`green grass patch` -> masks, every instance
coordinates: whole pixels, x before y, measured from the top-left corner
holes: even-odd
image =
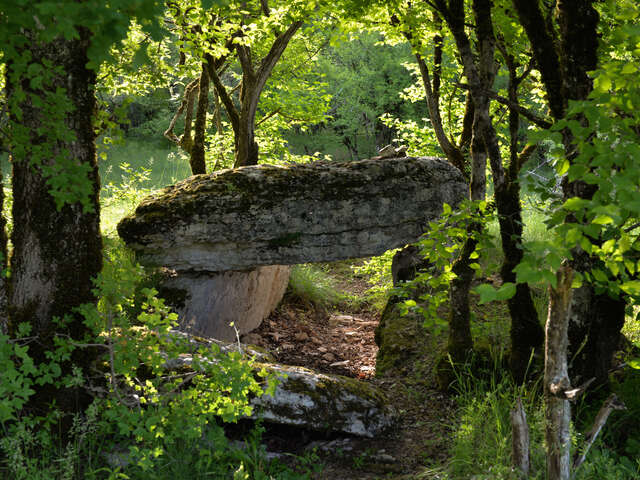
[[[290,300],[301,303],[308,306],[327,309],[335,307],[348,299],[347,295],[339,291],[330,275],[323,270],[320,266],[311,264],[305,264],[301,265],[294,265],[291,270],[287,294]]]

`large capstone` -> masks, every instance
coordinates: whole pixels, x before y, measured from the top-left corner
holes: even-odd
[[[249,269],[262,265],[283,265],[314,262],[323,262],[376,255],[388,250],[417,240],[424,231],[426,224],[441,214],[443,202],[455,207],[467,194],[467,186],[461,173],[446,161],[432,157],[363,160],[346,163],[320,163],[283,166],[262,165],[246,167],[191,177],[145,199],[131,216],[124,218],[118,225],[118,233],[135,252],[142,263],[169,267],[178,271],[220,271]]]

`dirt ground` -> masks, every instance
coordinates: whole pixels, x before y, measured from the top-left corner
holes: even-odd
[[[439,478],[425,473],[429,466],[443,465],[447,458],[456,403],[446,394],[436,390],[433,375],[436,352],[403,367],[402,373],[381,378],[376,376],[375,367],[377,347],[374,341],[374,333],[381,313],[366,303],[350,311],[338,310],[330,311],[296,303],[286,298],[259,329],[243,337],[243,342],[258,345],[270,351],[278,362],[307,367],[321,372],[348,376],[376,384],[386,393],[399,415],[397,425],[393,430],[378,438],[368,439],[337,435],[325,437],[309,432],[280,431],[276,428],[268,430],[265,439],[268,448],[303,455],[313,452],[318,455],[324,468],[315,478],[337,480],[392,478],[396,479]],[[337,278],[338,287],[349,293],[359,295],[368,287],[363,281],[352,277]],[[429,332],[425,331],[412,340],[416,342],[429,342]]]

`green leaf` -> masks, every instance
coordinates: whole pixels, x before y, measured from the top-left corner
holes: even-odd
[[[640,358],[635,358],[631,360],[630,360],[627,362],[628,366],[634,369],[639,370],[640,370]]]
[[[497,291],[492,285],[486,284],[481,284],[474,289],[474,292],[480,296],[479,304],[485,304],[493,301],[497,299]]]
[[[592,220],[592,224],[601,225],[605,225],[614,223],[614,221],[610,216],[602,214],[599,215],[598,215]]]
[[[510,282],[506,282],[496,291],[496,300],[506,300],[513,297],[516,292],[516,284]]]
[[[640,281],[638,280],[633,280],[625,282],[619,286],[626,293],[630,295],[640,295]]]

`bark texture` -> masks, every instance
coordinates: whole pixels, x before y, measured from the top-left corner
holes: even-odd
[[[541,73],[552,115],[557,120],[565,116],[569,100],[581,100],[586,98],[592,89],[592,82],[587,73],[597,67],[598,59],[597,55],[599,15],[594,7],[594,1],[564,0],[557,2],[556,11],[559,39],[556,39],[548,21],[543,16],[538,3],[525,0],[512,0],[518,15],[532,45],[537,66]],[[598,384],[606,384],[613,354],[618,345],[619,333],[624,321],[625,300],[610,298],[607,293],[597,294],[593,286],[586,284],[575,291],[569,330],[569,357],[581,359],[572,364],[571,377],[583,381],[595,376]],[[593,187],[581,181],[569,182],[564,181],[563,186],[564,198],[578,197],[588,199],[594,194]],[[577,272],[584,272],[590,270],[594,260],[577,247],[572,253],[574,258],[572,265]],[[569,131],[564,133],[564,147],[569,162],[575,157],[575,147]]]
[[[0,171],[0,257],[0,334],[7,333],[8,321],[8,279],[6,275],[8,263],[7,261],[8,257],[7,245],[8,241],[6,229],[6,220],[3,214],[2,214],[4,206],[4,192],[2,178],[2,174]]]
[[[208,105],[209,83],[209,77],[206,66],[203,64],[201,75],[199,81],[199,88],[197,110],[194,126],[195,129],[193,143],[190,154],[190,164],[193,175],[206,174],[205,151],[205,144],[206,122]]]
[[[570,405],[565,393],[571,389],[568,373],[567,357],[568,345],[568,329],[571,306],[573,271],[568,265],[563,265],[557,275],[557,288],[550,288],[550,299],[548,316],[546,326],[544,389],[545,409],[545,434],[547,453],[547,480],[569,480],[571,463],[570,452],[570,422],[571,418]]]
[[[13,213],[14,227],[12,235],[13,253],[11,260],[11,284],[9,300],[11,331],[22,322],[29,322],[37,339],[29,345],[29,352],[37,363],[48,361],[45,355],[52,348],[55,334],[63,334],[78,337],[86,331],[81,318],[72,314],[73,308],[85,303],[94,301],[92,278],[100,271],[102,242],[99,230],[98,176],[95,147],[95,136],[92,121],[95,105],[94,90],[95,74],[86,68],[90,33],[79,28],[79,38],[71,40],[58,39],[46,44],[34,39],[29,45],[34,61],[41,62],[47,60],[62,69],[54,71],[52,82],[44,87],[45,91],[34,91],[27,79],[18,86],[10,63],[7,74],[8,97],[10,101],[19,86],[26,92],[38,96],[58,88],[65,88],[73,110],[66,115],[65,127],[76,135],[74,140],[64,141],[58,139],[52,147],[53,155],[40,161],[45,165],[54,164],[57,155],[70,155],[76,162],[90,167],[89,181],[91,185],[90,205],[94,211],[88,212],[78,203],[65,205],[58,210],[40,166],[31,165],[33,158],[30,153],[51,140],[37,134],[43,123],[44,111],[27,97],[19,103],[23,113],[19,124],[29,130],[31,150],[13,149]],[[73,411],[82,406],[84,400],[71,392],[61,392],[50,385],[39,389],[31,406],[42,405],[55,399],[62,411]],[[85,368],[91,356],[88,352],[75,351],[72,361]],[[51,318],[69,315],[71,320],[63,327],[54,324]]]
[[[530,442],[529,427],[527,421],[526,415],[521,398],[517,398],[515,407],[510,411],[510,416],[512,428],[512,460],[514,468],[520,471],[522,478],[528,478],[530,469]]]

